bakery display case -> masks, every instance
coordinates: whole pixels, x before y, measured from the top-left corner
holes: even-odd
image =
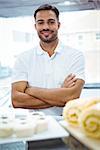
[[[44,130],[41,132],[39,132],[43,129],[37,131],[39,133],[34,133],[32,137],[31,135],[24,137],[17,137],[13,134],[14,135],[4,138],[0,138],[0,150],[56,150],[54,149],[59,150],[91,150],[91,148],[90,144],[93,145],[95,150],[99,150],[100,144],[99,142],[96,143],[94,139],[94,145],[93,143],[93,139],[92,141],[87,138],[84,136],[82,134],[79,130],[76,130],[70,127],[70,128],[67,127],[65,123],[62,117],[63,116],[46,116],[48,119],[48,129]],[[41,118],[42,115],[42,117],[45,115],[37,112],[33,113],[31,112],[32,117],[37,116]],[[16,114],[17,118],[21,118],[25,117],[27,113],[25,115],[25,111],[19,115],[20,114],[20,110],[19,113]],[[22,121],[24,120],[22,119],[21,119]],[[27,130],[26,130],[27,132],[29,131]],[[23,115],[24,113],[24,116]],[[25,128],[24,129],[25,131]]]

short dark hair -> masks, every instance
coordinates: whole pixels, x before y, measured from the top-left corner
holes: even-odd
[[[36,16],[37,12],[44,10],[51,10],[55,13],[58,20],[59,20],[59,10],[54,6],[47,4],[43,4],[45,5],[42,5],[35,10],[34,15],[35,20],[36,20]]]

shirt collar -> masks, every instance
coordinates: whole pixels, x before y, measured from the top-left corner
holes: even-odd
[[[55,50],[55,53],[61,53],[62,52],[62,48],[63,46],[61,42],[62,41],[59,41],[57,46]],[[37,50],[37,54],[40,55],[45,54],[45,50],[44,52],[40,45],[39,43],[36,48]]]
[[[55,53],[61,53],[62,51],[62,46],[63,46],[60,40],[59,40],[58,44],[55,50]]]
[[[37,54],[40,55],[44,54],[45,53],[42,49],[39,43],[36,48]]]

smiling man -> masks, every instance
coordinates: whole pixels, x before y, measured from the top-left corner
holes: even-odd
[[[34,12],[35,26],[35,28],[39,37],[40,41],[37,45],[37,46],[30,50],[21,54],[16,61],[15,64],[13,72],[12,85],[12,103],[15,108],[25,108],[43,111],[47,114],[52,115],[61,115],[63,106],[65,105],[67,101],[77,98],[80,96],[84,83],[84,58],[82,52],[64,45],[63,44],[59,39],[58,36],[58,31],[60,27],[59,16],[59,12],[57,8],[53,6],[46,4],[41,6]]]

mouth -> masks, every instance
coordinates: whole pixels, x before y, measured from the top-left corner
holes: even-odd
[[[53,32],[54,31],[42,31],[40,32],[43,36],[47,37],[50,36]]]

